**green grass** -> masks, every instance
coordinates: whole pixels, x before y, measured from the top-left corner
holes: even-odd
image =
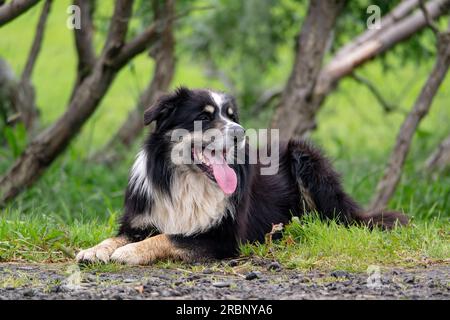
[[[35,185],[21,195],[0,212],[0,261],[67,262],[76,250],[93,245],[114,233],[117,227],[116,220],[122,209],[123,195],[129,168],[140,143],[136,144],[125,160],[111,168],[90,163],[86,159],[106,142],[120,125],[134,105],[140,90],[145,87],[151,76],[154,63],[145,55],[140,55],[133,63],[122,70],[93,116],[85,125],[81,133]],[[401,181],[389,206],[393,209],[404,211],[415,220],[413,226],[387,233],[356,228],[345,228],[312,220],[295,222],[287,228],[284,240],[271,246],[244,246],[243,253],[275,258],[292,267],[304,269],[312,268],[362,270],[369,264],[414,266],[425,256],[433,262],[449,258],[450,171],[432,177],[423,171],[423,162],[442,138],[449,134],[450,112],[450,77],[447,77],[435,99],[430,113],[420,126],[407,159]],[[385,114],[372,95],[363,87],[348,79],[341,82],[338,89],[328,97],[318,119],[318,128],[311,137],[333,160],[336,167],[342,174],[346,190],[363,204],[368,204],[382,173],[405,113],[411,108],[431,68],[433,60],[423,61],[420,65],[400,64],[394,53],[386,57],[395,67],[387,71],[376,60],[358,71],[372,80],[387,99],[399,107],[394,113]],[[66,10],[69,0],[54,1],[43,46],[33,77],[43,126],[47,126],[64,112],[75,76],[76,64],[72,33],[65,27]],[[18,75],[24,66],[40,9],[39,5],[12,23],[0,28],[0,55],[7,60]],[[208,80],[197,62],[178,49],[178,63],[172,87],[179,86],[223,88],[218,82]],[[291,50],[280,50],[280,66],[263,77],[268,86],[281,86],[290,72],[292,58]],[[0,173],[8,168],[27,143],[19,138],[16,147],[0,147]],[[272,111],[268,111],[261,114],[244,116],[243,122],[246,127],[265,127]],[[95,38],[96,47],[100,49],[103,38]],[[18,128],[14,133],[18,137],[23,135]],[[112,8],[107,6],[101,9],[106,13]]]
[[[23,262],[27,261],[36,262],[61,262],[70,260],[74,258],[74,254],[81,248],[85,248],[93,245],[113,235],[116,225],[116,219],[117,215],[111,214],[109,219],[105,221],[96,220],[84,221],[80,221],[76,220],[70,223],[63,222],[57,215],[25,216],[17,212],[4,212],[0,224],[0,262],[10,261]]]
[[[348,228],[333,222],[323,222],[312,215],[300,219],[296,218],[283,230],[283,240],[255,245],[246,244],[241,247],[242,255],[254,255],[270,259],[276,259],[288,267],[303,270],[315,269],[322,270],[330,270],[365,271],[369,265],[376,265],[386,267],[400,266],[405,267],[412,267],[425,264],[448,262],[450,257],[450,236],[448,227],[437,221],[422,222],[414,223],[410,226],[405,228],[397,228],[390,232],[386,232],[354,226]]]
[[[263,258],[278,260],[288,268],[294,268],[300,270],[332,270],[365,271],[369,265],[410,267],[450,261],[450,232],[448,225],[438,220],[413,222],[410,226],[396,229],[390,232],[385,232],[353,226],[347,228],[332,222],[323,222],[312,215],[301,219],[294,218],[291,224],[285,227],[282,240],[260,244],[246,244],[241,246],[242,256],[259,256]],[[74,253],[81,248],[90,247],[115,233],[117,214],[111,214],[110,219],[106,221],[77,221],[66,223],[51,216],[22,216],[17,212],[9,212],[0,222],[0,261],[29,262],[73,262]],[[89,266],[93,271],[110,272],[121,270],[121,266],[113,265],[103,266]],[[180,268],[180,264],[162,261],[158,264],[162,267]]]

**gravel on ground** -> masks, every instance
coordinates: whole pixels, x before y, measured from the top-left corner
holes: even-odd
[[[334,270],[329,272],[317,271],[302,272],[286,269],[276,262],[270,261],[254,264],[241,266],[239,261],[222,262],[223,269],[215,265],[203,267],[201,271],[193,272],[188,268],[163,268],[155,266],[126,268],[110,272],[79,268],[76,264],[38,264],[0,263],[0,299],[226,299],[230,300],[239,299],[450,299],[450,264],[444,264],[410,269],[370,267],[366,273],[353,273],[340,270]]]

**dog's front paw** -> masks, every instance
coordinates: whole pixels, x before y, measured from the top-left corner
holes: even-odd
[[[106,263],[108,262],[113,251],[109,246],[102,245],[98,245],[91,248],[85,250],[81,250],[77,255],[75,260],[79,263],[93,263],[97,262]]]
[[[132,243],[119,248],[115,250],[111,257],[111,261],[129,265],[145,265],[150,262],[139,248],[139,244],[135,243]]]

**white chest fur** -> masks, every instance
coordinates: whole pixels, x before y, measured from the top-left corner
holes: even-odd
[[[173,234],[192,235],[207,230],[221,221],[228,212],[228,199],[218,186],[206,176],[202,173],[193,171],[187,168],[181,168],[177,169],[173,176],[172,187],[170,192],[171,197],[156,190],[148,179],[146,171],[141,164],[145,155],[142,151],[138,157],[132,171],[132,180],[139,181],[139,185],[135,188],[134,192],[147,192],[152,200],[151,212],[145,213],[135,217],[132,221],[132,227],[139,228],[144,228],[150,225],[154,226],[161,232],[167,234]]]

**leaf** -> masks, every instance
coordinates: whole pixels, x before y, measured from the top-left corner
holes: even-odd
[[[6,126],[3,131],[4,136],[8,145],[11,150],[14,157],[17,157],[19,153],[19,149],[17,143],[16,144],[16,139],[12,128],[8,126]]]
[[[144,288],[141,284],[140,286],[137,286],[133,289],[137,290],[140,294],[143,294],[144,290]]]
[[[27,134],[25,126],[21,123],[20,123],[13,127],[6,126],[3,130],[4,135],[7,143],[12,152],[14,158],[18,157],[24,149],[27,143]]]

